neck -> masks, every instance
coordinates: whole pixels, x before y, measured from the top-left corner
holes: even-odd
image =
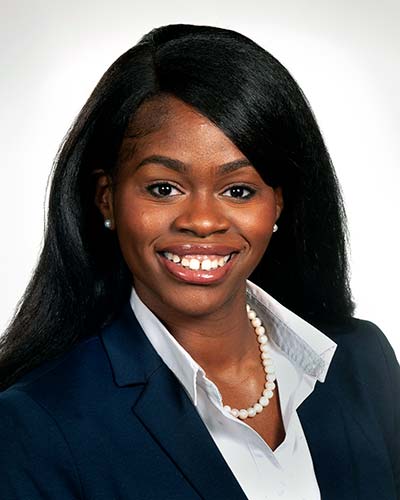
[[[228,370],[238,370],[249,358],[254,359],[254,350],[257,346],[256,340],[244,306],[239,314],[221,314],[213,317],[194,320],[190,325],[177,322],[170,323],[166,326],[176,339],[205,370],[209,374],[213,373],[224,372]]]
[[[199,316],[189,316],[176,310],[172,315],[171,310],[160,307],[154,307],[141,297],[146,304],[163,323],[167,329],[200,366],[205,370],[207,374],[216,378],[237,375],[247,370],[250,364],[258,363],[258,345],[254,330],[247,316],[246,305],[246,294],[244,289],[224,305],[210,313]]]

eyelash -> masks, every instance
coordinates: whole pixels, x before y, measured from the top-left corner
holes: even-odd
[[[224,193],[231,190],[236,189],[241,189],[248,192],[249,193],[244,196],[240,197],[229,196],[232,198],[239,200],[245,200],[249,199],[253,197],[256,191],[252,188],[246,185],[241,184],[237,184],[230,187],[224,191]]]
[[[158,182],[160,183],[155,183],[150,185],[146,187],[147,191],[153,196],[159,198],[167,198],[172,195],[163,195],[159,194],[154,191],[155,189],[163,186],[167,186],[177,191],[182,194],[182,193],[177,187],[172,184],[168,182]]]
[[[146,187],[147,191],[153,196],[159,198],[168,198],[175,195],[168,194],[164,195],[155,192],[155,189],[162,187],[168,187],[177,191],[181,194],[183,193],[176,187],[172,184],[168,182],[161,182],[157,183],[154,183]],[[234,196],[226,196],[237,200],[245,200],[249,199],[253,197],[256,191],[252,188],[246,185],[236,184],[226,189],[223,193],[225,193],[234,189],[241,189],[248,192],[245,196],[238,197]]]

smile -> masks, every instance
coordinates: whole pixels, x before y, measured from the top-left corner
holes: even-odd
[[[185,268],[188,268],[192,270],[199,270],[199,269],[208,271],[213,269],[214,270],[220,267],[224,267],[231,258],[233,254],[232,253],[224,256],[210,255],[195,255],[197,256],[189,255],[180,256],[169,252],[163,252],[164,257],[170,261]]]
[[[183,282],[202,285],[221,282],[229,272],[233,265],[240,250],[236,248],[219,245],[177,245],[157,252],[160,257],[161,262],[170,275]]]

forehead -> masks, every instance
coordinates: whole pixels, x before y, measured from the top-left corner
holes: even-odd
[[[144,154],[150,150],[158,149],[157,153],[175,152],[185,160],[184,156],[196,154],[200,155],[215,154],[227,154],[243,155],[224,133],[206,117],[192,107],[172,95],[160,95],[152,98],[144,102],[138,109],[128,125],[122,144],[119,157],[120,163],[129,160],[135,155]]]

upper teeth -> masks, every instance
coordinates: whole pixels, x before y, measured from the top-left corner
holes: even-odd
[[[206,255],[202,256],[198,256],[198,258],[190,257],[183,256],[181,257],[175,254],[168,252],[164,252],[164,256],[169,260],[184,267],[187,267],[193,270],[200,270],[198,269],[206,270],[215,269],[218,267],[223,267],[228,261],[231,255],[231,254],[222,257],[216,258],[209,258],[211,257]]]

